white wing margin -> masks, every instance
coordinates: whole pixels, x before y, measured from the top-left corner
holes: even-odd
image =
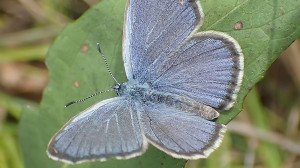
[[[95,160],[105,161],[107,158],[114,157],[118,159],[126,159],[140,155],[147,149],[147,143],[141,132],[136,111],[132,109],[128,101],[124,98],[120,97],[116,97],[99,102],[74,117],[67,123],[60,130],[50,141],[47,152],[49,157],[55,160],[60,160],[69,163],[78,163],[86,161]]]

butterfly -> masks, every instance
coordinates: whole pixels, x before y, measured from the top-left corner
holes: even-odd
[[[118,83],[113,87],[119,96],[98,102],[72,118],[53,136],[49,143],[47,153],[50,158],[70,163],[80,163],[86,161],[97,160],[104,161],[109,158],[124,159],[132,158],[143,154],[146,150],[149,143],[175,158],[192,159],[206,158],[221,144],[227,126],[211,121],[218,117],[220,111],[231,109],[235,101],[243,79],[244,57],[238,42],[225,33],[214,31],[196,32],[203,23],[204,15],[199,1],[195,0],[128,0],[125,11],[123,33],[123,60],[128,81],[124,83]]]

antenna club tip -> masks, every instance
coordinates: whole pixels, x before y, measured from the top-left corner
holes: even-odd
[[[100,54],[102,55],[102,51],[101,50],[100,45],[101,44],[97,43],[97,48]]]
[[[75,101],[73,101],[68,103],[64,106],[67,107],[75,103]]]

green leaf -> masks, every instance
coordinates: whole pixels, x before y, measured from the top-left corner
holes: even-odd
[[[282,52],[296,39],[300,37],[300,24],[299,20],[300,16],[300,2],[296,0],[238,0],[228,0],[224,1],[220,0],[216,1],[210,0],[203,0],[201,2],[205,15],[204,23],[200,31],[211,30],[222,31],[227,33],[237,40],[241,46],[245,57],[244,74],[243,82],[235,105],[231,110],[223,112],[216,122],[227,123],[235,117],[242,109],[243,101],[246,95],[256,83],[262,79],[266,71],[279,55]],[[242,23],[243,28],[239,30],[235,30],[234,28],[237,23]]]
[[[73,100],[91,95],[97,91],[109,89],[114,83],[106,70],[105,65],[96,48],[96,43],[100,42],[102,50],[107,57],[110,68],[120,82],[126,81],[121,55],[123,14],[125,7],[125,0],[104,0],[92,8],[79,19],[65,28],[57,38],[50,49],[46,58],[46,63],[49,69],[50,83],[44,92],[43,99],[39,112],[25,111],[21,117],[20,138],[26,167],[88,167],[121,167],[125,168],[140,167],[150,168],[155,167],[171,168],[184,166],[185,160],[174,159],[153,147],[149,147],[146,153],[140,157],[122,161],[111,159],[106,162],[93,162],[70,166],[59,162],[53,161],[46,156],[47,145],[51,137],[73,116],[96,102],[116,95],[112,93],[106,93],[84,102],[64,108],[65,104]],[[299,26],[300,11],[299,3],[295,0],[268,1],[254,0],[227,1],[219,0],[204,0],[200,2],[206,15],[204,24],[201,30],[214,30],[227,32],[239,42],[244,52],[245,58],[245,73],[242,87],[236,105],[230,110],[222,113],[217,122],[226,123],[232,119],[241,111],[243,99],[251,88],[262,78],[266,70],[282,51],[294,41],[300,34]],[[234,26],[238,21],[243,24],[242,30],[234,30]]]

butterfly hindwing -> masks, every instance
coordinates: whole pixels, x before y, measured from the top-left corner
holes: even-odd
[[[194,114],[189,113],[169,107],[164,104],[146,103],[139,106],[138,110],[140,114],[140,119],[141,127],[148,141],[149,141],[155,146],[176,158],[193,159],[206,158],[213,150],[219,146],[223,138],[223,135],[226,129],[224,125],[213,122],[202,118]]]
[[[208,31],[195,34],[190,37],[171,54],[165,57],[163,61],[153,64],[148,67],[150,76],[149,81],[152,85],[152,87],[162,92],[166,92],[188,97],[220,110],[226,110],[231,108],[236,99],[236,95],[240,87],[243,75],[243,55],[237,42],[232,38],[224,33],[212,31]]]

